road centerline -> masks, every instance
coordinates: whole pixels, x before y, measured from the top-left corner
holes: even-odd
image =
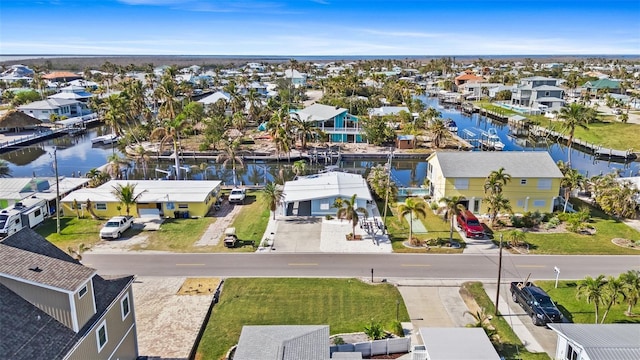
[[[288,263],[288,266],[318,266],[318,263]]]

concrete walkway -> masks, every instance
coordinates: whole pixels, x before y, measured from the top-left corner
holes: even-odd
[[[406,214],[404,217],[406,221],[411,223],[413,232],[415,234],[426,234],[428,231],[425,227],[423,223],[420,219],[415,217],[411,217],[411,214]]]
[[[221,206],[220,210],[217,211],[214,216],[217,220],[209,226],[202,236],[194,245],[197,246],[214,246],[218,244],[227,227],[231,225],[236,215],[241,211],[242,207],[231,204],[226,201]]]

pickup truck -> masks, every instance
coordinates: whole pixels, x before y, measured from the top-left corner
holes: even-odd
[[[232,189],[228,197],[229,204],[230,203],[244,203],[246,196],[246,189],[242,188],[235,188],[233,189]]]
[[[548,323],[554,323],[563,322],[563,316],[549,296],[545,291],[529,282],[524,283],[520,282],[511,282],[510,289],[513,301],[519,304],[531,318],[534,325],[540,326],[544,326]]]
[[[131,216],[118,216],[110,219],[103,227],[100,231],[100,236],[102,239],[107,238],[117,239],[127,230],[132,227],[134,218]]]

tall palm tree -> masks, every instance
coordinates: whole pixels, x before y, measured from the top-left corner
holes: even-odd
[[[506,173],[504,167],[502,167],[497,170],[492,171],[487,177],[484,184],[484,189],[485,193],[497,194],[502,193],[504,187],[510,182],[512,178],[510,174]]]
[[[505,198],[502,193],[497,193],[495,194],[491,194],[483,199],[486,201],[488,210],[491,216],[491,225],[494,226],[497,219],[497,215],[501,212],[505,211],[511,213],[512,213],[512,208],[509,199]]]
[[[630,270],[625,273],[621,274],[619,278],[623,285],[623,290],[628,307],[626,313],[629,317],[632,313],[632,308],[637,304],[640,299],[640,270]]]
[[[589,304],[593,303],[595,310],[595,323],[598,324],[599,312],[599,307],[603,302],[605,295],[605,287],[606,281],[604,275],[600,275],[595,278],[588,276],[578,284],[577,288],[576,297],[579,299],[584,298]]]
[[[127,183],[126,185],[118,184],[115,187],[114,185],[112,193],[125,207],[126,215],[129,216],[130,214],[130,206],[135,205],[140,197],[146,190],[144,190],[136,194],[135,192],[136,184]]]
[[[306,167],[307,164],[305,160],[299,160],[294,162],[292,168],[297,177],[298,176],[306,171],[307,165]]]
[[[563,212],[566,212],[567,207],[570,195],[573,189],[579,188],[583,186],[585,181],[583,175],[577,170],[572,168],[568,168],[563,174],[563,178],[561,181],[561,187],[564,188],[564,193],[565,201],[564,205]]]
[[[11,177],[12,175],[12,171],[7,161],[0,159],[0,178],[4,178]]]
[[[306,121],[302,119],[297,115],[293,117],[293,123],[294,131],[299,138],[300,138],[302,151],[307,149],[307,143],[308,139],[313,139],[313,135],[321,135],[322,133],[321,129],[319,129],[313,121]]]
[[[216,158],[216,162],[222,163],[223,167],[226,167],[230,162],[232,166],[233,181],[234,187],[236,184],[236,163],[240,168],[244,168],[244,162],[242,157],[239,152],[240,138],[235,140],[227,140],[223,150]]]
[[[588,131],[588,123],[594,118],[592,110],[581,104],[577,103],[573,103],[568,107],[561,108],[558,118],[563,121],[561,127],[563,131],[568,133],[567,145],[568,147],[568,165],[571,166],[571,155],[572,143],[576,127],[582,128]]]
[[[268,182],[265,186],[263,190],[262,190],[265,196],[274,220],[275,220],[276,210],[278,205],[282,200],[284,195],[282,189],[278,185],[273,182]]]
[[[601,319],[600,323],[603,324],[611,308],[614,304],[618,304],[622,302],[625,298],[624,287],[624,283],[619,279],[614,278],[616,277],[609,276],[606,281],[605,289],[605,293],[603,305],[606,305],[606,309]]]
[[[148,151],[142,145],[138,145],[135,149],[135,155],[134,153],[136,163],[140,165],[142,167],[144,180],[148,179],[147,178],[147,166],[150,159],[150,155]]]
[[[400,219],[404,218],[409,213],[409,226],[410,228],[409,241],[413,241],[413,219],[415,214],[419,218],[424,218],[427,214],[427,205],[425,201],[419,198],[412,197],[408,197],[403,204],[398,205],[398,215]]]
[[[445,197],[441,198],[439,202],[444,204],[445,216],[445,220],[450,220],[450,242],[453,241],[454,221],[457,215],[467,208],[459,202],[465,200],[465,196],[454,196],[449,198]]]
[[[160,145],[159,149],[163,148],[165,143],[172,140],[174,153],[174,161],[176,169],[176,180],[180,180],[180,133],[188,124],[188,120],[186,116],[179,116],[166,121],[165,121],[163,125],[154,129],[150,135],[150,140],[160,140]]]
[[[429,126],[429,130],[432,135],[432,142],[434,147],[439,148],[450,135],[447,127],[441,119],[437,119]]]
[[[363,213],[365,217],[368,217],[368,213],[366,209],[362,207],[357,207],[357,200],[356,198],[357,194],[353,194],[350,199],[341,199],[341,206],[338,210],[336,216],[341,219],[345,219],[351,222],[352,228],[352,233],[355,237],[355,227],[359,221],[359,217],[358,213]]]

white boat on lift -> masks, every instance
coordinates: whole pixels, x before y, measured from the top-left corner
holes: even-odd
[[[92,144],[111,144],[118,141],[120,137],[115,134],[109,134],[101,136],[99,136],[91,139]]]
[[[497,134],[497,132],[495,128],[490,128],[487,133],[488,134],[487,139],[488,144],[496,151],[500,151],[504,150],[505,145]]]

